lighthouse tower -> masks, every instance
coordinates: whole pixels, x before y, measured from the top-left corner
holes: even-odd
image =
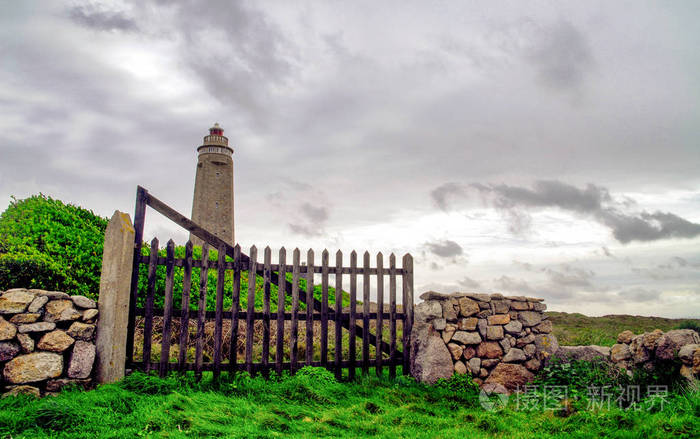
[[[234,246],[234,221],[233,150],[228,144],[228,138],[223,135],[223,130],[217,122],[209,130],[209,135],[205,136],[202,145],[197,148],[198,155],[192,211],[192,220],[229,244]],[[202,241],[190,234],[193,245],[202,245]]]

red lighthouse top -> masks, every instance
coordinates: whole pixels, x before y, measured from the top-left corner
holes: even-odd
[[[209,129],[210,133],[210,135],[217,135],[222,136],[224,131],[223,128],[220,127],[218,123],[215,123],[214,126]]]

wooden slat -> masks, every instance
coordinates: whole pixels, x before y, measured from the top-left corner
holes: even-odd
[[[286,267],[286,250],[283,246],[279,251],[279,262],[283,268],[278,273],[278,298],[277,304],[278,308],[277,319],[276,349],[275,362],[275,369],[278,375],[282,373],[282,366],[284,354],[284,312],[286,305],[286,288],[287,284],[286,279],[286,271],[284,267]]]
[[[335,313],[334,317],[335,321],[335,348],[334,357],[335,373],[336,379],[340,380],[342,377],[342,370],[341,366],[342,356],[342,321],[341,317],[342,309],[342,261],[343,257],[342,253],[339,249],[336,253],[335,290]]]
[[[363,258],[363,266],[364,270],[363,279],[363,315],[362,319],[363,323],[362,350],[362,373],[366,375],[369,371],[370,352],[369,351],[369,334],[370,322],[369,318],[370,308],[370,278],[368,272],[370,261],[370,257],[369,252],[365,251]]]
[[[300,252],[298,248],[296,248],[293,253],[293,263],[292,298],[292,311],[290,342],[290,348],[291,372],[295,373],[298,367],[297,361],[298,349],[298,317],[297,317],[299,305],[299,281],[300,275],[299,270],[300,256]]]
[[[320,358],[321,364],[325,367],[328,362],[328,293],[329,287],[328,283],[329,267],[328,268],[329,260],[329,253],[326,248],[322,253],[322,272],[321,285],[322,289],[321,308],[321,324],[320,347]]]
[[[149,265],[148,275],[147,292],[145,307],[144,335],[143,346],[143,360],[145,364],[145,372],[149,372],[151,365],[151,349],[152,341],[153,319],[153,308],[157,267],[155,264],[158,250],[158,239],[154,237],[151,243],[150,254],[153,256]]]
[[[394,253],[391,253],[390,258],[389,280],[390,300],[390,351],[389,356],[392,361],[392,364],[389,370],[390,378],[395,378],[396,374],[396,367],[393,363],[393,361],[396,357],[396,340],[397,336],[396,331],[397,309],[396,304],[396,258]]]
[[[223,305],[225,278],[225,258],[226,260],[225,246],[221,245],[218,249],[218,268],[217,273],[216,296],[215,321],[214,348],[214,366],[213,377],[215,381],[219,379],[221,371],[221,359],[223,336],[222,332],[223,318]]]
[[[262,364],[266,366],[269,362],[270,332],[270,312],[271,274],[270,268],[271,262],[271,250],[268,245],[264,250],[264,261],[263,278],[264,282],[263,289],[263,320],[262,357]]]
[[[201,380],[202,372],[204,338],[205,324],[206,302],[208,275],[209,244],[205,242],[202,247],[202,267],[200,270],[200,283],[198,305],[198,314],[197,329],[195,351],[195,375],[197,380]]]
[[[381,252],[376,255],[376,260],[378,272],[376,280],[377,290],[377,319],[375,320],[376,326],[376,335],[379,340],[383,340],[383,319],[382,317],[384,309],[384,289],[383,266],[383,256]],[[383,354],[381,349],[376,349],[376,373],[380,378],[382,374],[382,366]]]
[[[126,358],[127,363],[133,361],[134,347],[135,321],[136,316],[135,311],[138,299],[138,286],[142,248],[143,244],[143,234],[144,230],[147,192],[144,188],[138,185],[136,197],[134,219],[134,228],[135,232],[134,241],[134,250],[132,266],[132,273],[130,291],[129,312],[127,325]]]
[[[350,328],[349,345],[349,358],[351,366],[348,371],[348,376],[351,381],[355,378],[356,370],[356,339],[357,331],[356,318],[357,296],[357,276],[356,272],[357,260],[357,253],[353,250],[350,256],[351,261],[350,294],[350,319],[349,324]]]
[[[190,298],[192,267],[192,259],[193,245],[191,241],[188,241],[185,247],[185,261],[183,273],[183,288],[181,304],[180,326],[179,347],[178,360],[179,370],[183,370],[186,359],[187,347],[189,334]]]
[[[310,365],[313,359],[313,305],[308,305],[306,308],[306,331],[305,354],[305,364]],[[314,252],[310,248],[307,253],[307,265],[306,288],[306,303],[308,304],[312,304],[314,299],[314,275],[313,271],[314,263]]]
[[[240,245],[237,244],[234,248],[233,254],[234,262],[234,266],[232,292],[231,330],[230,339],[229,368],[229,373],[232,374],[236,372],[237,368],[237,348],[238,334],[240,303],[241,265],[241,254]]]
[[[248,277],[247,312],[246,323],[246,334],[245,357],[246,371],[251,374],[253,373],[252,366],[253,362],[252,355],[254,328],[254,313],[255,299],[256,279],[257,255],[257,248],[253,245],[250,250],[249,258],[250,258]]]
[[[171,330],[173,309],[173,282],[174,268],[173,264],[174,256],[174,243],[172,239],[167,242],[166,250],[167,260],[166,267],[165,290],[164,298],[163,321],[163,328],[161,345],[160,364],[159,373],[162,378],[167,372],[167,363],[169,363]]]
[[[410,314],[412,310],[413,297],[412,288],[412,280],[410,275],[405,275],[402,277],[403,281],[403,305],[405,318],[403,324],[403,371],[404,375],[408,375],[410,352],[410,348],[409,344],[410,340],[410,334],[412,327]],[[403,268],[410,271],[412,268],[412,257],[407,253],[403,258],[402,264]]]

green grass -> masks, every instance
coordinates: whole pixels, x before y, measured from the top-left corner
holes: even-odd
[[[557,338],[560,345],[596,345],[611,346],[616,343],[617,335],[624,330],[630,330],[636,334],[652,331],[657,328],[666,331],[683,327],[691,328],[700,326],[700,319],[671,319],[667,318],[624,315],[608,315],[600,317],[591,317],[576,313],[554,312],[545,312],[554,325],[553,333]]]
[[[476,388],[466,379],[456,379],[432,387],[421,385],[408,378],[387,379],[364,378],[355,382],[337,382],[324,370],[309,368],[294,376],[267,380],[243,375],[217,386],[208,381],[197,383],[190,378],[169,377],[161,379],[137,373],[116,384],[104,385],[93,391],[69,390],[56,397],[49,397],[39,400],[28,397],[7,398],[0,400],[0,437],[85,437],[166,437],[170,438],[191,437],[393,437],[440,438],[444,437],[585,438],[606,437],[629,438],[669,437],[697,437],[700,432],[700,394],[697,389],[670,395],[662,410],[623,410],[618,408],[585,410],[582,399],[568,412],[518,410],[512,396],[507,408],[496,412],[485,411],[479,404]]]

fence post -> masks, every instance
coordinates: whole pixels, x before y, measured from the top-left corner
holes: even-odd
[[[133,261],[135,232],[128,214],[116,211],[106,227],[98,304],[99,314],[96,342],[96,356],[97,360],[96,377],[99,383],[113,382],[123,378],[125,370],[128,315]]]

